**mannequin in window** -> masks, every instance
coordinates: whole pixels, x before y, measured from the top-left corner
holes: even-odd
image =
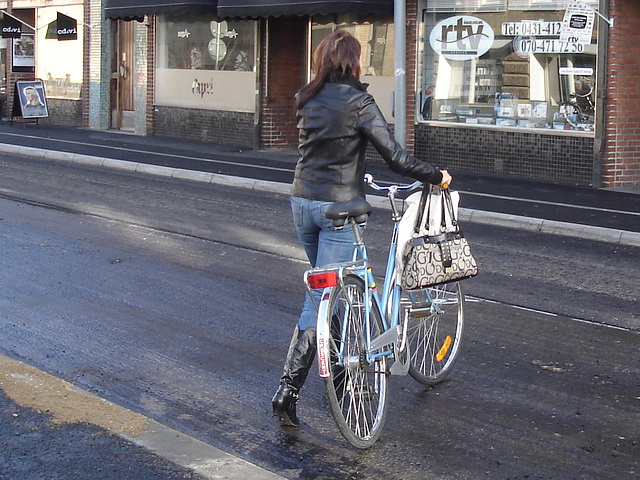
[[[423,119],[427,120],[431,119],[432,111],[432,96],[435,88],[432,84],[425,89],[425,90],[422,96],[421,101],[421,107],[420,112]]]

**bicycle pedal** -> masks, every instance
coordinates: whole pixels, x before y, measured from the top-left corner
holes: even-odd
[[[360,385],[356,385],[351,389],[351,393],[354,398],[365,398],[369,399],[373,397],[373,393],[369,385],[365,384]]]
[[[404,362],[397,360],[396,360],[391,367],[389,371],[390,375],[399,376],[403,376],[407,374],[410,366],[408,361]]]
[[[420,318],[429,316],[433,313],[432,311],[432,307],[430,303],[424,304],[417,304],[412,307],[409,312],[409,316],[415,318]]]

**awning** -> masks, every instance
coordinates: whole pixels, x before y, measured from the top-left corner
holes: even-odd
[[[57,11],[57,19],[48,24],[45,39],[57,39],[58,41],[71,40],[77,40],[77,20],[71,17],[65,15]]]
[[[20,38],[22,28],[21,23],[17,18],[13,17],[6,13],[5,12],[2,19],[1,28],[1,38]]]
[[[393,0],[342,0],[338,1],[318,0],[218,0],[218,17],[223,18],[257,18],[285,16],[293,16],[354,13],[367,14],[393,14]]]
[[[145,15],[165,15],[216,14],[217,0],[106,0],[104,9],[105,13],[105,18],[132,20],[142,21]]]
[[[59,41],[72,40],[77,40],[77,21],[73,18],[63,14],[57,11],[56,30],[57,34],[57,38]]]

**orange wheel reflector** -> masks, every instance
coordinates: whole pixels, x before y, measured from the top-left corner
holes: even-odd
[[[435,357],[438,362],[442,361],[449,349],[451,345],[452,341],[452,337],[448,335],[445,339],[443,344],[441,348],[437,353]]]
[[[317,273],[308,275],[307,280],[309,285],[311,289],[319,289],[336,286],[338,283],[338,277],[337,272],[334,271],[330,272]]]

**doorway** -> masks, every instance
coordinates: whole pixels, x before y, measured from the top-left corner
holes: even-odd
[[[134,47],[135,21],[116,20],[112,22],[112,33],[111,37],[113,42],[112,49],[110,93],[110,128],[125,131],[134,131]]]

